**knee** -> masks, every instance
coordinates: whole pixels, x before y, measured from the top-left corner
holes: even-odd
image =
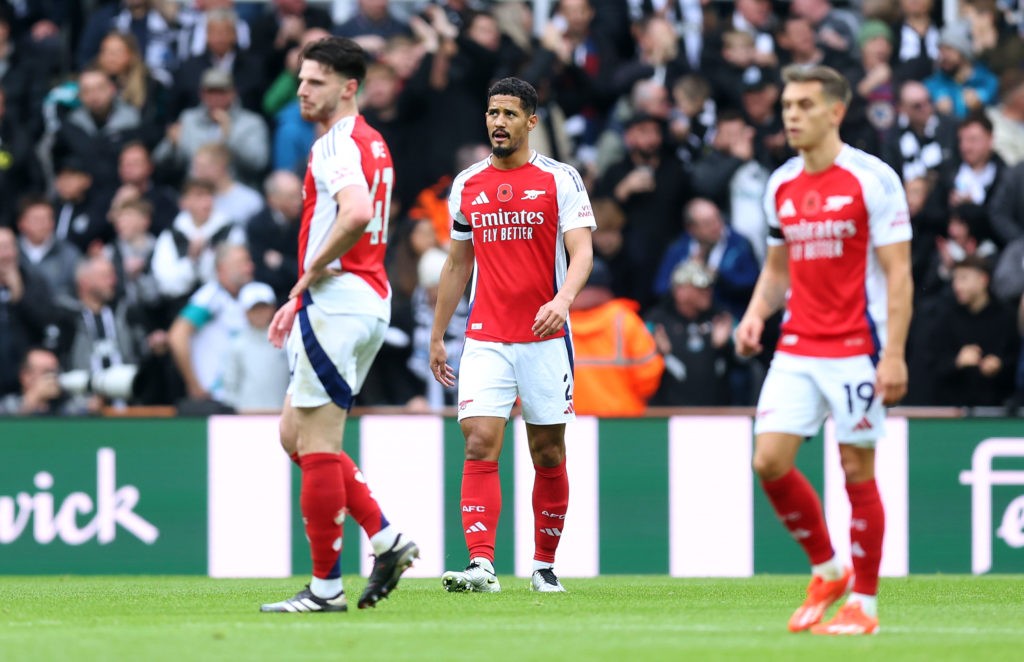
[[[495,441],[491,436],[475,431],[471,431],[465,435],[465,459],[470,460],[497,461],[500,454],[500,443]]]
[[[870,480],[874,478],[874,471],[873,462],[869,462],[857,454],[848,453],[841,455],[841,465],[845,475],[846,483],[858,483]]]
[[[758,477],[763,481],[769,481],[778,479],[785,475],[792,468],[793,464],[787,457],[760,450],[755,453],[752,463],[753,470]]]
[[[549,443],[544,443],[536,444],[532,452],[532,459],[535,465],[546,467],[556,467],[562,464],[565,458],[565,452],[564,445],[556,441]]]

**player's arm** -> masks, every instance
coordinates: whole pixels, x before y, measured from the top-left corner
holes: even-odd
[[[747,357],[756,355],[762,351],[761,337],[764,327],[764,322],[784,306],[790,283],[788,259],[788,249],[785,244],[768,244],[765,264],[757,281],[748,307],[735,332],[736,351],[741,356]]]
[[[539,337],[545,338],[561,330],[564,326],[569,314],[569,308],[582,288],[584,287],[593,267],[592,229],[588,226],[571,229],[565,232],[563,238],[569,260],[565,280],[553,299],[539,308],[531,331]]]
[[[887,335],[886,344],[877,367],[876,392],[882,395],[883,404],[890,406],[899,401],[907,393],[908,371],[905,358],[905,349],[913,306],[913,289],[910,244],[909,240],[875,247],[879,264],[886,276],[888,302]]]
[[[338,208],[336,217],[324,242],[303,275],[290,293],[290,298],[295,298],[311,285],[326,275],[327,266],[342,256],[360,240],[373,217],[373,206],[371,197],[366,187],[357,184],[344,187],[333,196]]]
[[[461,299],[473,270],[475,254],[472,241],[453,239],[450,244],[450,251],[441,272],[430,340],[430,365],[432,373],[438,382],[449,387],[454,385],[455,376],[452,368],[447,362],[447,353],[444,343],[445,332]]]

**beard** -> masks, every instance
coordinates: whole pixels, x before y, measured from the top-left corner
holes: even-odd
[[[519,146],[517,145],[504,145],[500,146],[492,146],[492,154],[499,158],[506,158],[513,154]]]

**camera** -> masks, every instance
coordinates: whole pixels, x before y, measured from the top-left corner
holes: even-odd
[[[118,365],[92,372],[85,370],[74,370],[63,373],[58,376],[58,382],[63,390],[72,395],[96,394],[109,399],[129,399],[133,392],[133,383],[139,367],[135,365]]]

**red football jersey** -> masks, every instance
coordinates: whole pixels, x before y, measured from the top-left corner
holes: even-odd
[[[452,240],[473,242],[475,265],[471,295],[472,304],[466,336],[473,339],[500,342],[532,342],[540,340],[531,330],[538,309],[553,298],[565,279],[568,258],[562,235],[571,229],[596,226],[588,195],[578,172],[571,166],[534,153],[527,163],[513,170],[502,170],[494,167],[488,158],[464,170],[454,180],[449,200],[449,210],[453,220]],[[565,336],[564,330],[549,338]]]
[[[765,210],[769,225],[769,245],[787,245],[789,261],[790,289],[777,350],[794,354],[824,357],[843,357],[878,353],[884,341],[887,312],[887,281],[875,254],[875,247],[912,239],[905,192],[897,174],[881,160],[846,144],[831,167],[819,173],[806,173],[802,157],[793,158],[774,172],[769,181],[765,199]]]

